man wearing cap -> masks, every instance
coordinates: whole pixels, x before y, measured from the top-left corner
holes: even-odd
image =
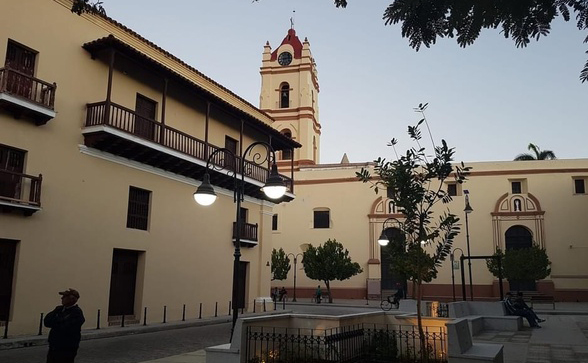
[[[77,290],[71,289],[60,292],[62,304],[58,306],[52,311],[47,314],[44,320],[44,326],[51,328],[48,339],[49,345],[49,351],[47,357],[47,363],[73,363],[78,350],[81,337],[81,327],[85,321],[82,310],[78,307],[77,302],[80,296]]]

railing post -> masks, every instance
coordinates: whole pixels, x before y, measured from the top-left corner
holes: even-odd
[[[97,312],[97,325],[96,330],[99,330],[100,328],[100,309],[98,309]]]
[[[39,336],[42,335],[43,321],[43,315],[45,314],[41,313],[40,316],[39,329],[38,334]]]
[[[6,89],[7,80],[8,76],[7,77],[8,70],[9,69],[5,68],[1,70],[0,71],[0,92],[4,92]]]
[[[182,321],[185,321],[186,305],[184,304],[183,304],[182,319]]]
[[[215,315],[213,316],[217,317],[218,315],[217,316],[218,308],[218,302],[215,302]]]
[[[168,306],[164,305],[163,316],[163,323],[166,323],[167,307]]]
[[[197,319],[202,319],[202,303],[200,303],[199,306],[199,318]]]
[[[54,105],[56,94],[57,85],[54,81],[53,85],[53,89],[51,90],[50,99],[50,101],[49,99],[51,109],[54,109]]]
[[[144,307],[143,325],[146,326],[147,324],[146,325],[147,313],[147,307]]]

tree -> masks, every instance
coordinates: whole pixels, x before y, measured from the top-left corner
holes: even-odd
[[[75,14],[80,15],[84,13],[91,13],[95,14],[106,15],[106,12],[103,6],[101,1],[97,1],[93,3],[90,3],[90,0],[74,0],[72,6],[71,11]]]
[[[272,280],[285,280],[291,268],[290,261],[282,247],[278,250],[274,249],[273,248],[271,258],[271,268]]]
[[[550,33],[552,20],[561,15],[565,21],[571,20],[571,14],[575,14],[576,25],[579,30],[588,30],[588,0],[514,0],[510,1],[488,0],[481,1],[459,0],[395,0],[384,10],[383,19],[386,25],[402,23],[402,37],[409,39],[409,45],[418,51],[422,45],[429,47],[436,43],[437,38],[455,37],[457,42],[462,48],[474,43],[480,35],[482,29],[495,29],[500,27],[505,38],[512,37],[517,47],[526,47],[534,37],[537,41],[542,36],[546,36]],[[588,60],[579,75],[582,82],[588,81]],[[343,8],[347,6],[348,0],[334,0],[335,5]],[[583,42],[588,43],[588,35]]]
[[[542,150],[536,145],[531,142],[528,146],[528,150],[533,151],[534,155],[529,153],[524,153],[519,155],[515,157],[514,161],[518,161],[541,160],[551,160],[556,159],[554,152],[550,150]]]
[[[330,288],[330,282],[336,280],[343,281],[364,271],[357,262],[352,262],[348,250],[343,248],[343,245],[335,240],[328,239],[322,246],[314,247],[311,243],[303,254],[303,264],[305,273],[310,279],[317,280],[324,282],[329,295],[329,303],[332,303],[332,296]]]
[[[499,249],[495,252],[494,256],[501,256],[502,273],[503,277],[511,281],[537,281],[547,277],[551,274],[550,262],[545,249],[535,244],[531,248],[513,249],[507,250],[505,254]],[[490,259],[486,261],[489,271],[496,277],[498,277],[498,267],[496,259]]]
[[[422,285],[435,279],[439,268],[450,253],[453,241],[459,232],[459,218],[448,210],[440,214],[435,221],[433,207],[438,203],[449,203],[453,198],[444,190],[445,180],[454,177],[457,183],[464,183],[469,173],[470,167],[452,165],[455,148],[449,148],[445,140],[441,140],[441,146],[435,146],[429,130],[429,134],[433,143],[434,155],[428,156],[420,143],[422,136],[419,128],[426,120],[424,112],[428,104],[419,104],[415,111],[422,113],[423,117],[415,126],[408,126],[408,134],[418,147],[407,150],[405,154],[391,162],[381,158],[375,160],[374,172],[380,179],[373,178],[369,170],[363,169],[356,175],[362,182],[370,182],[376,193],[382,188],[387,189],[387,196],[393,201],[404,217],[401,221],[406,240],[406,251],[401,258],[394,259],[394,270],[402,272],[414,284],[417,303],[417,316],[422,355],[426,356],[426,339],[422,326],[421,313]],[[393,139],[389,145],[395,147],[397,140]],[[434,247],[432,253],[428,253],[429,247]]]

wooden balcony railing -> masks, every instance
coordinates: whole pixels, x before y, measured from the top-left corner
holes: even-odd
[[[0,93],[8,93],[12,95],[20,97],[49,109],[54,110],[55,95],[57,86],[55,82],[52,84],[10,68],[0,68]]]
[[[33,176],[1,169],[0,170],[0,201],[10,202],[16,205],[23,205],[40,207],[41,203],[41,193],[42,175],[37,176]],[[22,197],[28,195],[28,199]]]
[[[258,241],[258,224],[242,223],[241,224],[241,229],[240,238],[241,240]],[[237,227],[236,222],[233,222],[233,239],[237,238],[236,237]]]
[[[139,115],[135,111],[111,102],[108,108],[106,102],[87,104],[86,127],[101,125],[106,125],[185,154],[201,160],[206,161],[207,156],[211,154],[220,147],[208,144],[208,153],[206,143],[188,134]],[[269,169],[245,160],[244,165],[246,176],[265,184],[269,173]],[[222,153],[218,153],[213,156],[211,163],[219,167],[235,171],[239,174],[242,174],[240,158],[236,162]],[[292,191],[293,184],[291,178],[281,175],[289,191]]]

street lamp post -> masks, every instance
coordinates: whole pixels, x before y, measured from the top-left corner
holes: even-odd
[[[292,302],[296,302],[296,286],[297,268],[297,257],[300,256],[302,257],[303,255],[302,253],[298,253],[296,254],[292,253],[288,253],[287,256],[293,255],[294,267],[294,289]]]
[[[451,266],[452,272],[451,271],[452,287],[453,301],[456,301],[455,286],[455,282],[454,269],[455,271],[454,264],[454,255],[456,250],[462,251],[461,252],[462,257],[463,255],[463,250],[460,248],[454,248],[450,255]]]
[[[242,220],[240,215],[241,203],[244,199],[245,156],[253,153],[253,149],[257,146],[264,146],[266,154],[265,157],[256,152],[249,163],[258,166],[262,166],[265,162],[272,161],[271,171],[269,171],[266,183],[262,189],[266,196],[273,199],[277,199],[283,196],[286,191],[286,186],[277,171],[275,152],[271,145],[262,141],[258,141],[253,143],[247,147],[240,158],[230,150],[225,148],[220,148],[211,153],[207,159],[206,169],[202,184],[199,186],[194,194],[194,198],[197,203],[204,206],[211,205],[216,199],[216,194],[210,182],[209,168],[217,170],[227,169],[231,173],[234,180],[234,201],[236,204],[236,228],[235,232],[233,276],[232,287],[232,317],[231,340],[232,339],[238,315],[238,310],[240,255],[241,257],[240,244]],[[223,153],[225,162],[221,166],[210,162],[217,153]],[[226,159],[228,156],[235,161],[232,164],[226,163]],[[232,168],[225,168],[230,165]],[[239,178],[238,170],[241,174]]]
[[[473,289],[472,276],[470,246],[469,231],[469,227],[468,216],[473,210],[469,202],[469,194],[468,190],[464,190],[465,198],[465,207],[464,209],[466,221],[466,240],[467,248],[468,264],[469,276],[470,294],[470,298],[473,302]]]

